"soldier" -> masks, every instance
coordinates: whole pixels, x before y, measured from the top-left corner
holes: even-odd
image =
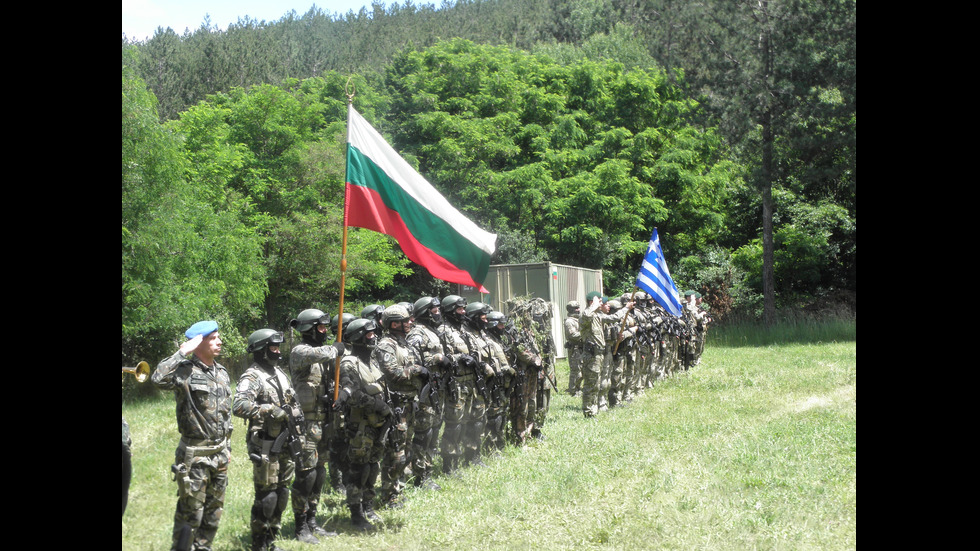
[[[408,344],[407,336],[413,325],[412,314],[401,305],[397,304],[385,309],[382,315],[382,325],[387,335],[379,341],[373,353],[374,359],[383,373],[388,387],[395,417],[394,425],[390,431],[381,472],[381,502],[388,508],[400,508],[400,499],[406,483],[406,471],[412,464],[414,436],[419,393],[429,378],[429,372],[421,363],[415,349]]]
[[[583,340],[584,357],[582,366],[583,378],[583,415],[588,418],[594,417],[598,413],[601,396],[600,380],[607,349],[606,342],[606,326],[621,321],[633,304],[629,303],[614,315],[609,315],[608,299],[594,290],[587,295],[588,306],[581,316],[581,332]]]
[[[441,453],[443,460],[442,472],[449,474],[458,469],[465,450],[471,449],[475,445],[478,449],[485,421],[485,402],[477,388],[477,371],[480,367],[462,336],[462,325],[465,315],[466,299],[456,295],[448,295],[439,303],[444,322],[436,329],[450,367],[450,378],[447,385],[447,399],[443,413],[445,426],[441,443]],[[482,460],[476,456],[477,463],[482,465]]]
[[[329,316],[318,309],[305,309],[288,323],[301,337],[301,342],[290,350],[289,366],[292,377],[292,384],[306,421],[302,456],[296,467],[296,475],[292,490],[291,502],[295,518],[295,538],[306,543],[319,543],[317,536],[324,537],[336,535],[321,528],[316,520],[320,496],[327,477],[327,463],[330,458],[331,438],[324,438],[324,432],[337,429],[329,425],[340,425],[341,419],[330,412],[333,395],[335,359],[345,351],[343,344],[336,342],[327,343]]]
[[[531,315],[514,315],[511,319],[514,326],[504,333],[508,338],[505,344],[509,359],[516,372],[511,393],[510,414],[511,428],[515,444],[522,447],[535,430],[535,415],[537,408],[538,386],[543,382],[538,379],[544,365],[532,326]],[[518,305],[512,312],[526,313],[525,309]]]
[[[442,323],[442,319],[439,299],[434,297],[422,297],[415,302],[412,312],[416,322],[412,327],[406,339],[409,345],[415,350],[423,365],[429,371],[429,382],[423,387],[420,397],[413,443],[413,469],[415,487],[422,487],[430,489],[442,489],[431,479],[433,468],[433,459],[437,451],[438,439],[446,397],[446,389],[448,380],[452,373],[436,330]]]
[[[377,342],[377,324],[371,319],[356,319],[350,323],[344,337],[351,346],[351,353],[342,357],[341,364],[341,388],[333,407],[336,412],[344,408],[347,412],[345,428],[347,444],[346,469],[344,473],[347,505],[351,515],[352,525],[359,530],[368,531],[376,529],[372,522],[380,522],[381,518],[374,511],[375,486],[380,472],[380,462],[383,456],[387,434],[394,421],[388,389],[382,372],[372,357],[372,352]]]
[[[161,389],[173,391],[176,403],[177,428],[181,435],[175,454],[175,463],[171,468],[178,485],[178,500],[174,517],[172,549],[177,549],[182,533],[188,534],[195,550],[210,550],[222,512],[228,480],[227,472],[230,459],[230,439],[232,431],[232,396],[228,372],[216,359],[221,353],[222,343],[216,321],[201,321],[191,326],[185,333],[186,340],[175,354],[159,362],[151,378],[154,385]]]
[[[581,371],[582,353],[582,343],[580,329],[580,303],[574,300],[567,303],[566,308],[567,316],[564,323],[565,347],[568,352],[569,375],[568,394],[573,397],[581,391],[582,375]]]
[[[344,458],[346,454],[346,443],[344,429],[344,419],[343,412],[335,412],[331,409],[328,413],[329,423],[324,425],[322,436],[328,450],[327,473],[330,486],[342,499],[346,496],[346,489],[343,483],[342,476]],[[340,318],[336,314],[331,317],[330,326],[330,332],[336,342],[337,335]],[[342,318],[341,330],[345,332],[350,322],[358,318],[354,315],[344,312]],[[335,383],[335,369],[327,369],[334,374],[328,375],[329,383],[328,396],[332,399]],[[342,355],[349,354],[350,347],[341,341],[345,349]],[[336,362],[332,362],[332,367],[336,368]]]
[[[489,306],[481,302],[473,302],[464,307],[464,319],[459,333],[463,338],[475,364],[468,367],[473,377],[473,404],[471,409],[473,416],[470,421],[464,425],[462,444],[464,458],[467,464],[486,466],[481,458],[482,446],[486,429],[486,411],[491,401],[490,390],[491,380],[496,374],[492,364],[491,350],[484,331],[487,325],[486,315],[490,312]]]
[[[636,334],[638,346],[636,364],[632,379],[627,382],[633,397],[643,392],[648,382],[652,383],[655,376],[654,367],[659,351],[659,337],[656,330],[656,325],[660,320],[653,317],[649,308],[649,295],[641,291],[635,294],[636,305],[633,311],[637,324],[637,330]]]
[[[295,402],[293,388],[287,376],[277,365],[281,359],[280,345],[283,341],[282,333],[268,328],[255,331],[249,336],[246,351],[253,354],[253,363],[241,376],[237,384],[233,407],[233,414],[248,421],[246,448],[253,467],[254,500],[251,510],[250,522],[253,551],[280,550],[274,543],[279,534],[282,513],[288,504],[289,486],[294,480],[295,464],[290,448],[299,456],[302,446],[303,431],[301,410]]]
[[[532,436],[541,440],[545,439],[542,429],[546,421],[549,409],[552,389],[556,390],[555,354],[556,349],[551,332],[552,304],[540,298],[535,298],[528,302],[532,330],[542,361],[541,369],[538,374],[534,415],[534,422],[531,432]]]
[[[630,383],[635,375],[637,360],[636,360],[638,345],[636,336],[637,332],[637,319],[634,314],[634,310],[630,310],[625,317],[625,322],[616,327],[622,332],[621,342],[613,347],[616,351],[617,363],[611,382],[610,401],[611,406],[623,405],[624,402],[632,400],[633,395]],[[623,294],[620,300],[621,305],[628,303],[631,299],[630,294]]]
[[[490,348],[490,353],[495,374],[490,383],[490,395],[491,399],[487,407],[487,424],[483,447],[487,450],[502,450],[506,443],[505,431],[512,387],[516,371],[511,366],[506,354],[503,341],[506,322],[506,317],[502,312],[492,311],[485,315],[487,320],[486,340]]]

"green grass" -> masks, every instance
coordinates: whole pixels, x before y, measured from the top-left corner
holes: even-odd
[[[545,430],[548,439],[520,449],[509,446],[501,455],[488,459],[489,469],[466,468],[460,479],[438,477],[442,492],[408,490],[404,509],[381,512],[386,528],[370,536],[348,531],[348,514],[334,494],[326,494],[319,517],[341,534],[314,547],[286,539],[277,544],[286,549],[560,549],[852,549],[856,547],[856,341],[753,347],[712,345],[711,340],[699,366],[651,388],[634,402],[585,420],[579,399],[556,394]],[[122,531],[122,549],[169,550],[176,487],[168,476],[177,437],[172,398],[123,404],[123,412],[133,431],[134,477]],[[216,551],[248,548],[248,517],[251,500],[251,468],[243,453],[244,426],[236,419],[230,487],[215,547]],[[559,388],[567,385],[567,363],[559,362]],[[284,514],[284,533],[292,535],[292,513]]]

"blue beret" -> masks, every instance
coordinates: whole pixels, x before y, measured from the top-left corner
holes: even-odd
[[[216,321],[211,320],[209,321],[201,321],[194,324],[184,333],[188,340],[200,335],[204,335],[205,336],[218,330],[218,325]]]

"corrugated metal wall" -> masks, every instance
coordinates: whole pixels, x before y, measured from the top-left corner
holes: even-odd
[[[584,306],[586,294],[592,291],[602,291],[602,271],[547,262],[541,263],[491,265],[484,286],[489,290],[489,295],[481,295],[475,288],[460,286],[458,294],[466,298],[468,302],[479,301],[487,303],[495,310],[508,313],[507,301],[515,297],[531,296],[541,298],[552,303],[553,307],[552,320],[552,335],[557,347],[557,357],[565,358],[563,322],[565,318],[565,305],[572,300],[577,300]]]

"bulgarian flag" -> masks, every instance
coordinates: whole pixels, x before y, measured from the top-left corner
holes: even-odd
[[[347,176],[344,213],[345,225],[365,228],[392,236],[409,259],[427,269],[434,278],[479,288],[481,293],[488,293],[483,285],[495,247],[496,235],[482,230],[458,211],[423,177],[410,166],[353,107],[349,104],[348,123]]]

